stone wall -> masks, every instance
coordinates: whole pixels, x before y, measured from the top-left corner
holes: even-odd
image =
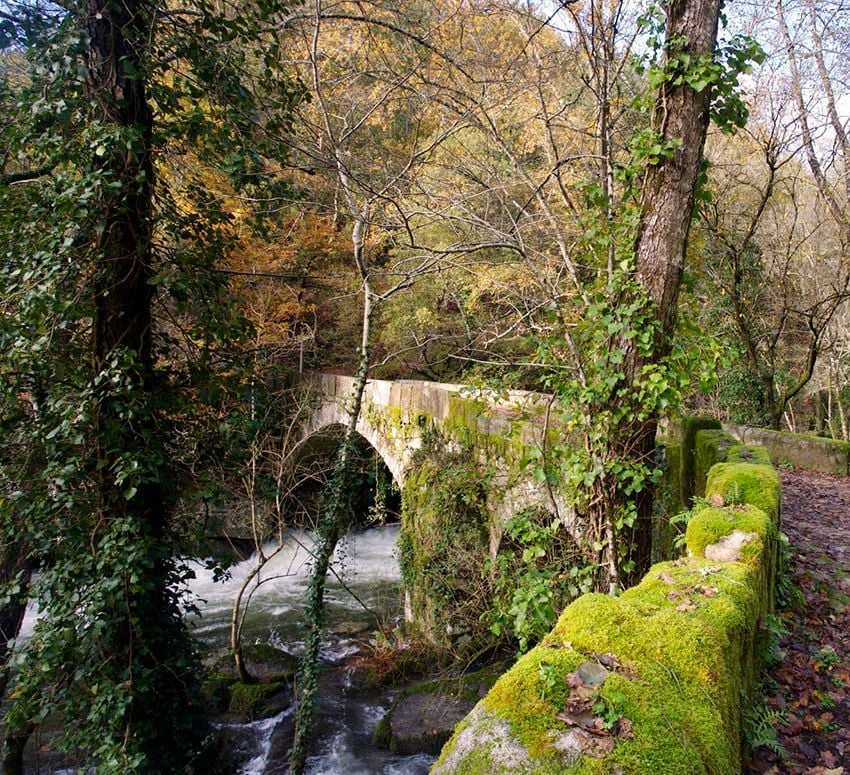
[[[811,435],[789,433],[729,424],[722,427],[743,443],[761,445],[767,449],[776,465],[789,465],[793,467],[814,471],[844,475],[848,474],[848,461],[850,461],[850,443]]]
[[[704,491],[713,504],[693,516],[686,532],[687,558],[655,565],[640,583],[618,598],[597,594],[586,595],[569,605],[550,634],[506,673],[457,729],[432,770],[432,775],[541,775],[548,773],[647,775],[739,775],[743,762],[743,718],[758,676],[761,636],[759,625],[772,608],[778,550],[780,488],[778,476],[764,454],[750,448],[751,462],[717,462],[709,470]]]

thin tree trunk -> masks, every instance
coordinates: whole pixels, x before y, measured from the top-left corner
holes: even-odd
[[[350,490],[356,428],[360,415],[371,362],[371,328],[373,312],[373,294],[368,271],[363,261],[365,221],[357,219],[353,231],[355,262],[360,270],[363,283],[363,300],[361,342],[357,373],[348,409],[349,419],[325,499],[324,512],[317,533],[318,539],[308,592],[306,615],[307,634],[305,654],[299,676],[294,740],[290,758],[290,775],[303,775],[315,718],[315,705],[320,665],[320,650],[325,620],[324,595],[328,570],[335,548],[347,525],[349,514],[348,494]]]
[[[845,412],[843,401],[842,402],[840,391],[837,391],[837,403],[842,433],[842,440],[846,441],[850,440],[850,428],[848,428],[848,419]]]

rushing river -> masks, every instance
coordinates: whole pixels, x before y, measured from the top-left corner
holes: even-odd
[[[395,551],[399,527],[389,525],[352,534],[339,545],[332,566],[339,578],[329,573],[326,597],[328,634],[322,654],[326,669],[319,692],[319,722],[307,768],[308,775],[426,775],[433,756],[398,756],[372,745],[373,730],[392,702],[391,692],[367,692],[354,686],[344,668],[344,660],[362,650],[376,624],[375,614],[388,623],[401,621],[403,608],[399,568]],[[294,531],[285,537],[284,548],[262,569],[261,582],[252,595],[243,631],[245,643],[267,643],[297,656],[304,652],[303,608],[310,571],[310,534]],[[190,624],[197,637],[213,652],[224,651],[229,643],[231,607],[242,583],[256,564],[256,555],[231,567],[228,580],[217,582],[201,562],[192,563],[196,577],[189,585],[199,600],[200,616],[191,615]],[[288,769],[286,746],[292,721],[290,708],[274,717],[250,723],[221,725],[241,764],[235,775],[283,775]],[[77,769],[38,763],[28,768],[29,774],[69,775]],[[31,634],[37,614],[30,606],[20,635],[25,639]],[[264,551],[270,555],[276,545],[268,544]]]
[[[352,534],[339,545],[332,565],[341,580],[329,573],[326,601],[329,633],[322,653],[329,676],[320,689],[318,733],[312,747],[314,754],[308,761],[308,775],[425,775],[433,757],[423,756],[398,756],[375,748],[371,741],[375,726],[388,708],[391,697],[385,693],[365,693],[353,687],[340,666],[343,660],[362,649],[370,628],[376,627],[375,618],[363,605],[386,622],[400,622],[403,610],[399,568],[395,551],[398,535],[398,526],[385,526]],[[284,547],[261,571],[261,582],[252,596],[243,631],[245,643],[267,643],[298,656],[304,651],[303,607],[309,578],[310,535],[295,531],[286,537]],[[229,580],[218,583],[200,563],[195,564],[196,579],[190,585],[200,600],[201,617],[192,617],[191,623],[197,636],[214,650],[228,644],[232,602],[245,578],[256,565],[256,555],[232,567]],[[288,771],[284,752],[275,746],[275,733],[291,722],[288,709],[275,718],[242,725],[228,725],[227,733],[244,747],[244,763],[239,775],[274,775]],[[264,550],[270,554],[275,547],[269,544]]]

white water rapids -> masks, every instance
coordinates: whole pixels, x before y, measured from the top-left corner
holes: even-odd
[[[367,694],[354,688],[340,666],[345,658],[361,650],[377,626],[376,615],[385,623],[400,622],[402,614],[400,571],[395,551],[399,527],[387,526],[353,533],[339,544],[332,566],[338,577],[329,572],[326,599],[328,633],[322,655],[332,679],[319,693],[319,722],[307,768],[307,775],[426,775],[433,756],[399,756],[373,747],[371,739],[376,725],[392,702],[387,693]],[[284,537],[284,547],[263,568],[251,597],[243,633],[244,643],[266,643],[298,656],[304,648],[303,608],[309,579],[311,535],[295,530]],[[227,580],[217,581],[201,561],[190,563],[196,577],[189,583],[201,615],[189,615],[188,621],[196,636],[215,653],[224,653],[229,643],[232,604],[242,584],[257,562],[257,554],[231,567]],[[285,726],[291,723],[292,707],[274,717],[244,724],[228,723],[219,725],[243,762],[234,775],[284,775],[288,770],[287,751],[275,735],[285,738]],[[30,637],[38,613],[30,605],[20,635],[22,641]],[[66,768],[46,770],[38,768],[39,775],[72,772]],[[264,553],[269,556],[278,545],[271,543],[264,545]]]
[[[400,573],[395,551],[398,535],[397,525],[356,532],[341,542],[335,554],[325,596],[329,634],[321,656],[330,667],[361,649],[376,624],[376,614],[385,622],[400,621],[402,613]],[[388,708],[386,697],[365,698],[353,690],[343,676],[331,689],[320,690],[319,705],[320,720],[307,770],[308,775],[425,775],[433,758],[426,756],[399,756],[375,749],[370,741],[376,725]],[[311,535],[296,530],[285,537],[284,548],[262,568],[259,584],[252,595],[243,635],[245,643],[267,643],[293,654],[301,655],[304,646],[303,609],[309,578]],[[241,584],[257,563],[256,555],[232,567],[228,581],[214,582],[212,572],[195,562],[196,577],[189,586],[200,601],[201,618],[190,617],[195,634],[214,649],[228,644],[231,607]],[[250,748],[249,758],[242,766],[239,775],[280,775],[288,771],[288,762],[274,746],[275,733],[292,713],[288,708],[276,717],[229,728],[239,733],[242,743]],[[263,551],[270,556],[277,544],[266,544]],[[364,632],[352,634],[360,626]]]

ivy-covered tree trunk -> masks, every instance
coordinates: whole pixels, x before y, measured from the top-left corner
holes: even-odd
[[[363,239],[362,226],[354,229],[355,257],[362,270],[364,300],[358,369],[348,409],[349,418],[330,481],[323,495],[322,513],[317,531],[317,539],[305,613],[307,632],[305,654],[298,680],[296,700],[297,704],[294,739],[290,757],[290,775],[302,775],[315,722],[315,707],[320,667],[320,650],[325,621],[324,596],[327,575],[333,553],[348,524],[350,516],[350,501],[356,428],[362,409],[362,403],[371,363],[371,329],[373,313],[373,295],[368,272],[362,262]]]
[[[686,79],[671,77],[660,83],[655,103],[654,126],[662,145],[673,140],[681,143],[674,153],[647,167],[641,190],[640,221],[635,247],[634,274],[652,302],[659,325],[650,355],[644,354],[630,343],[625,344],[623,369],[626,384],[635,385],[646,366],[659,363],[669,352],[675,325],[678,297],[684,269],[686,247],[703,159],[703,150],[710,118],[712,91],[710,83],[697,92]],[[672,0],[666,6],[666,57],[668,62],[687,54],[690,62],[711,61],[715,51],[722,0]],[[658,417],[651,416],[642,420],[637,418],[626,431],[612,440],[614,454],[652,466]],[[630,575],[633,580],[641,577],[650,564],[652,528],[652,489],[647,487],[638,493],[636,520],[632,531],[634,568]]]
[[[286,157],[271,137],[287,122],[258,109],[257,94],[245,86],[279,4],[263,2],[241,6],[239,15],[219,4],[201,3],[194,13],[173,12],[150,0],[82,0],[76,3],[13,3],[5,17],[0,44],[26,53],[30,71],[10,85],[12,122],[0,122],[10,175],[0,175],[2,309],[0,315],[0,418],[12,431],[3,435],[0,518],[4,541],[27,539],[42,572],[32,586],[43,613],[15,672],[15,698],[3,719],[12,758],[28,728],[48,714],[63,721],[58,741],[103,775],[182,772],[201,767],[197,759],[208,730],[201,705],[199,659],[183,620],[188,570],[170,551],[179,532],[170,517],[178,495],[192,498],[192,475],[177,482],[175,474],[196,452],[188,442],[210,421],[208,381],[212,348],[226,360],[244,330],[216,264],[232,247],[237,235],[226,227],[233,214],[206,187],[210,168],[257,192],[277,174],[266,174],[263,159]],[[269,60],[264,71],[263,91],[294,103],[300,93],[279,66]],[[46,374],[39,423],[33,432],[16,405],[30,392],[33,373]],[[37,444],[42,460],[29,478],[18,463]],[[259,114],[272,133],[256,132]],[[15,171],[22,164],[34,169],[24,177]]]
[[[122,723],[127,761],[142,755],[141,771],[162,773],[180,765],[173,757],[182,745],[190,756],[198,741],[173,739],[191,726],[173,722],[193,709],[192,687],[174,667],[180,665],[173,650],[187,645],[180,612],[169,590],[171,559],[166,539],[166,507],[163,490],[166,460],[157,427],[157,381],[153,363],[152,334],[152,241],[154,169],[152,155],[153,116],[146,98],[144,74],[149,65],[141,51],[152,31],[154,4],[143,0],[89,0],[83,21],[90,40],[89,77],[90,98],[100,106],[104,122],[114,125],[122,141],[104,149],[101,171],[112,183],[113,196],[105,195],[100,205],[103,216],[95,249],[92,283],[94,310],[92,351],[95,394],[94,440],[97,472],[97,515],[105,541],[118,541],[125,535],[137,557],[111,568],[120,578],[125,591],[103,645],[104,657],[117,665],[112,677],[129,681],[132,690]]]

